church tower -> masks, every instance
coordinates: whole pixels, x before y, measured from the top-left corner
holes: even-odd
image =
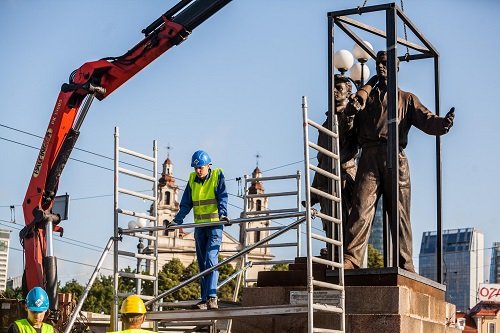
[[[247,212],[255,212],[262,211],[264,214],[251,214],[254,216],[265,215],[268,208],[268,203],[269,197],[257,197],[247,198]],[[267,230],[255,230],[246,233],[246,244],[253,244],[268,236],[270,232]],[[248,190],[248,194],[253,195],[264,194],[265,190],[261,181],[253,180]],[[270,223],[267,219],[263,221],[248,222],[247,229],[259,229],[268,227]],[[262,178],[262,173],[258,166],[257,166],[252,173],[252,178]],[[258,250],[260,254],[269,254],[269,247],[259,248]]]
[[[163,163],[162,175],[158,182],[158,212],[159,224],[165,225],[173,220],[176,214],[179,210],[178,194],[179,188],[176,184],[173,175],[173,165],[169,157]],[[164,232],[164,236],[175,237],[179,237],[179,232],[183,233],[181,229],[177,229],[174,231]]]

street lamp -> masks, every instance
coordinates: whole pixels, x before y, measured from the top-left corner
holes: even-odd
[[[346,77],[354,83],[357,88],[361,87],[364,83],[365,80],[369,77],[370,73],[368,66],[366,66],[366,63],[372,56],[357,44],[355,44],[352,50],[352,53],[347,50],[343,49],[335,52],[334,57],[334,67],[340,72],[342,76],[345,76],[345,71],[346,73],[349,69],[350,77]],[[373,48],[371,44],[367,41],[363,41],[363,44],[372,50]],[[359,62],[354,65],[354,59],[355,59]]]

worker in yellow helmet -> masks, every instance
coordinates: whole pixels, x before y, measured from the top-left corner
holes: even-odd
[[[145,332],[149,333],[152,331],[141,329],[142,324],[145,320],[146,308],[142,299],[137,295],[130,295],[123,301],[120,309],[122,324],[122,332],[133,333]]]

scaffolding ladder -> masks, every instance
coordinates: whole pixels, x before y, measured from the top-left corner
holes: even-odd
[[[124,228],[119,222],[119,216],[125,215],[142,219],[153,222],[154,226],[158,227],[158,212],[157,207],[158,203],[157,178],[157,142],[153,140],[153,157],[146,155],[119,146],[119,129],[115,126],[114,159],[114,238],[119,239],[123,236],[135,237],[139,239],[138,249],[137,253],[126,251],[119,249],[119,242],[114,241],[114,279],[113,328],[114,332],[118,330],[118,314],[119,298],[126,297],[132,293],[129,291],[120,291],[118,282],[120,277],[127,278],[135,280],[135,292],[141,299],[146,300],[152,299],[158,295],[158,231],[153,231],[145,233],[141,232],[141,229],[134,233],[123,234],[119,231]],[[146,161],[152,164],[149,175],[125,168],[120,165],[126,165],[120,160],[121,154],[125,154],[131,157],[136,158],[143,162]],[[141,182],[145,181],[151,185],[152,195],[145,194],[136,190],[131,190],[120,186],[120,175],[130,177]],[[130,199],[139,199],[146,202],[151,202],[151,208],[149,214],[121,207],[119,200],[123,195],[127,195]],[[135,258],[137,261],[137,271],[134,273],[119,271],[119,257],[124,257]],[[148,295],[144,294],[141,286],[143,280],[153,281],[153,295]],[[148,275],[140,273],[140,269],[142,260],[148,261],[147,270]],[[147,240],[147,245],[148,253],[143,253],[140,246],[143,240]]]
[[[308,118],[307,98],[303,95],[302,103],[304,142],[305,189],[307,256],[307,284],[308,332],[345,332],[345,299],[343,254],[341,188],[338,125],[336,116],[332,116],[332,131]],[[340,330],[334,330],[315,327],[314,312],[318,313],[322,312],[332,314],[337,314],[340,318]],[[313,272],[313,265],[325,265],[338,273],[338,283],[327,282],[314,279]],[[327,192],[311,187],[310,176],[311,170],[329,179],[329,184]],[[309,131],[311,127],[316,129],[328,137],[331,149],[321,146],[309,141]],[[336,304],[325,304],[315,299],[315,293],[317,289],[332,291],[338,296]],[[328,203],[331,214],[324,214],[311,209],[311,192],[324,199],[323,204]],[[310,164],[310,149],[324,154],[330,160],[326,169]],[[313,256],[312,243],[314,239],[327,243],[328,252],[326,258]],[[313,217],[318,217],[323,221],[329,223],[331,227],[327,227],[326,235],[322,235],[312,232]]]
[[[255,173],[252,178],[247,175],[244,176],[244,190],[243,194],[244,206],[241,215],[242,218],[261,216],[269,216],[269,220],[263,221],[254,226],[249,227],[249,223],[240,223],[240,242],[244,248],[257,242],[261,239],[269,235],[269,231],[277,231],[286,228],[286,222],[278,222],[272,220],[272,214],[300,212],[301,198],[301,174],[298,170],[296,174],[277,176],[262,177]],[[294,239],[290,242],[277,241],[272,243],[266,243],[256,248],[255,251],[262,251],[270,255],[267,248],[282,248],[284,247],[295,248],[296,256],[299,257],[301,252],[301,223],[295,227]],[[287,187],[292,180],[294,188],[290,191],[284,191],[268,193],[249,193],[255,192],[255,185],[262,182],[274,182],[277,181],[287,181]],[[266,202],[271,198],[277,198],[279,197],[295,197],[295,206],[276,209],[261,209],[267,208],[267,204],[262,204],[262,200]],[[257,266],[268,266],[276,264],[289,264],[294,262],[294,259],[286,260],[275,260],[249,261],[250,252],[242,257],[240,268],[246,265]],[[248,277],[248,270],[244,270],[244,287],[249,287],[251,283],[257,282],[257,279]],[[293,219],[297,221],[299,217]],[[273,221],[275,225],[270,225]],[[249,190],[254,187],[253,191]]]

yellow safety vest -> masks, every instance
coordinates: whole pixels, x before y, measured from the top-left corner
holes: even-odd
[[[31,325],[27,319],[16,320],[15,322],[18,328],[19,332],[20,333],[36,333],[36,332],[35,328]],[[52,325],[44,323],[42,323],[41,329],[41,333],[54,333],[54,329]]]
[[[217,167],[216,169],[211,170],[209,178],[206,178],[203,183],[195,182],[196,172],[191,172],[189,180],[189,185],[191,189],[191,195],[193,204],[194,220],[195,223],[202,223],[219,221],[218,206],[215,191],[219,178],[219,174],[223,171]]]

